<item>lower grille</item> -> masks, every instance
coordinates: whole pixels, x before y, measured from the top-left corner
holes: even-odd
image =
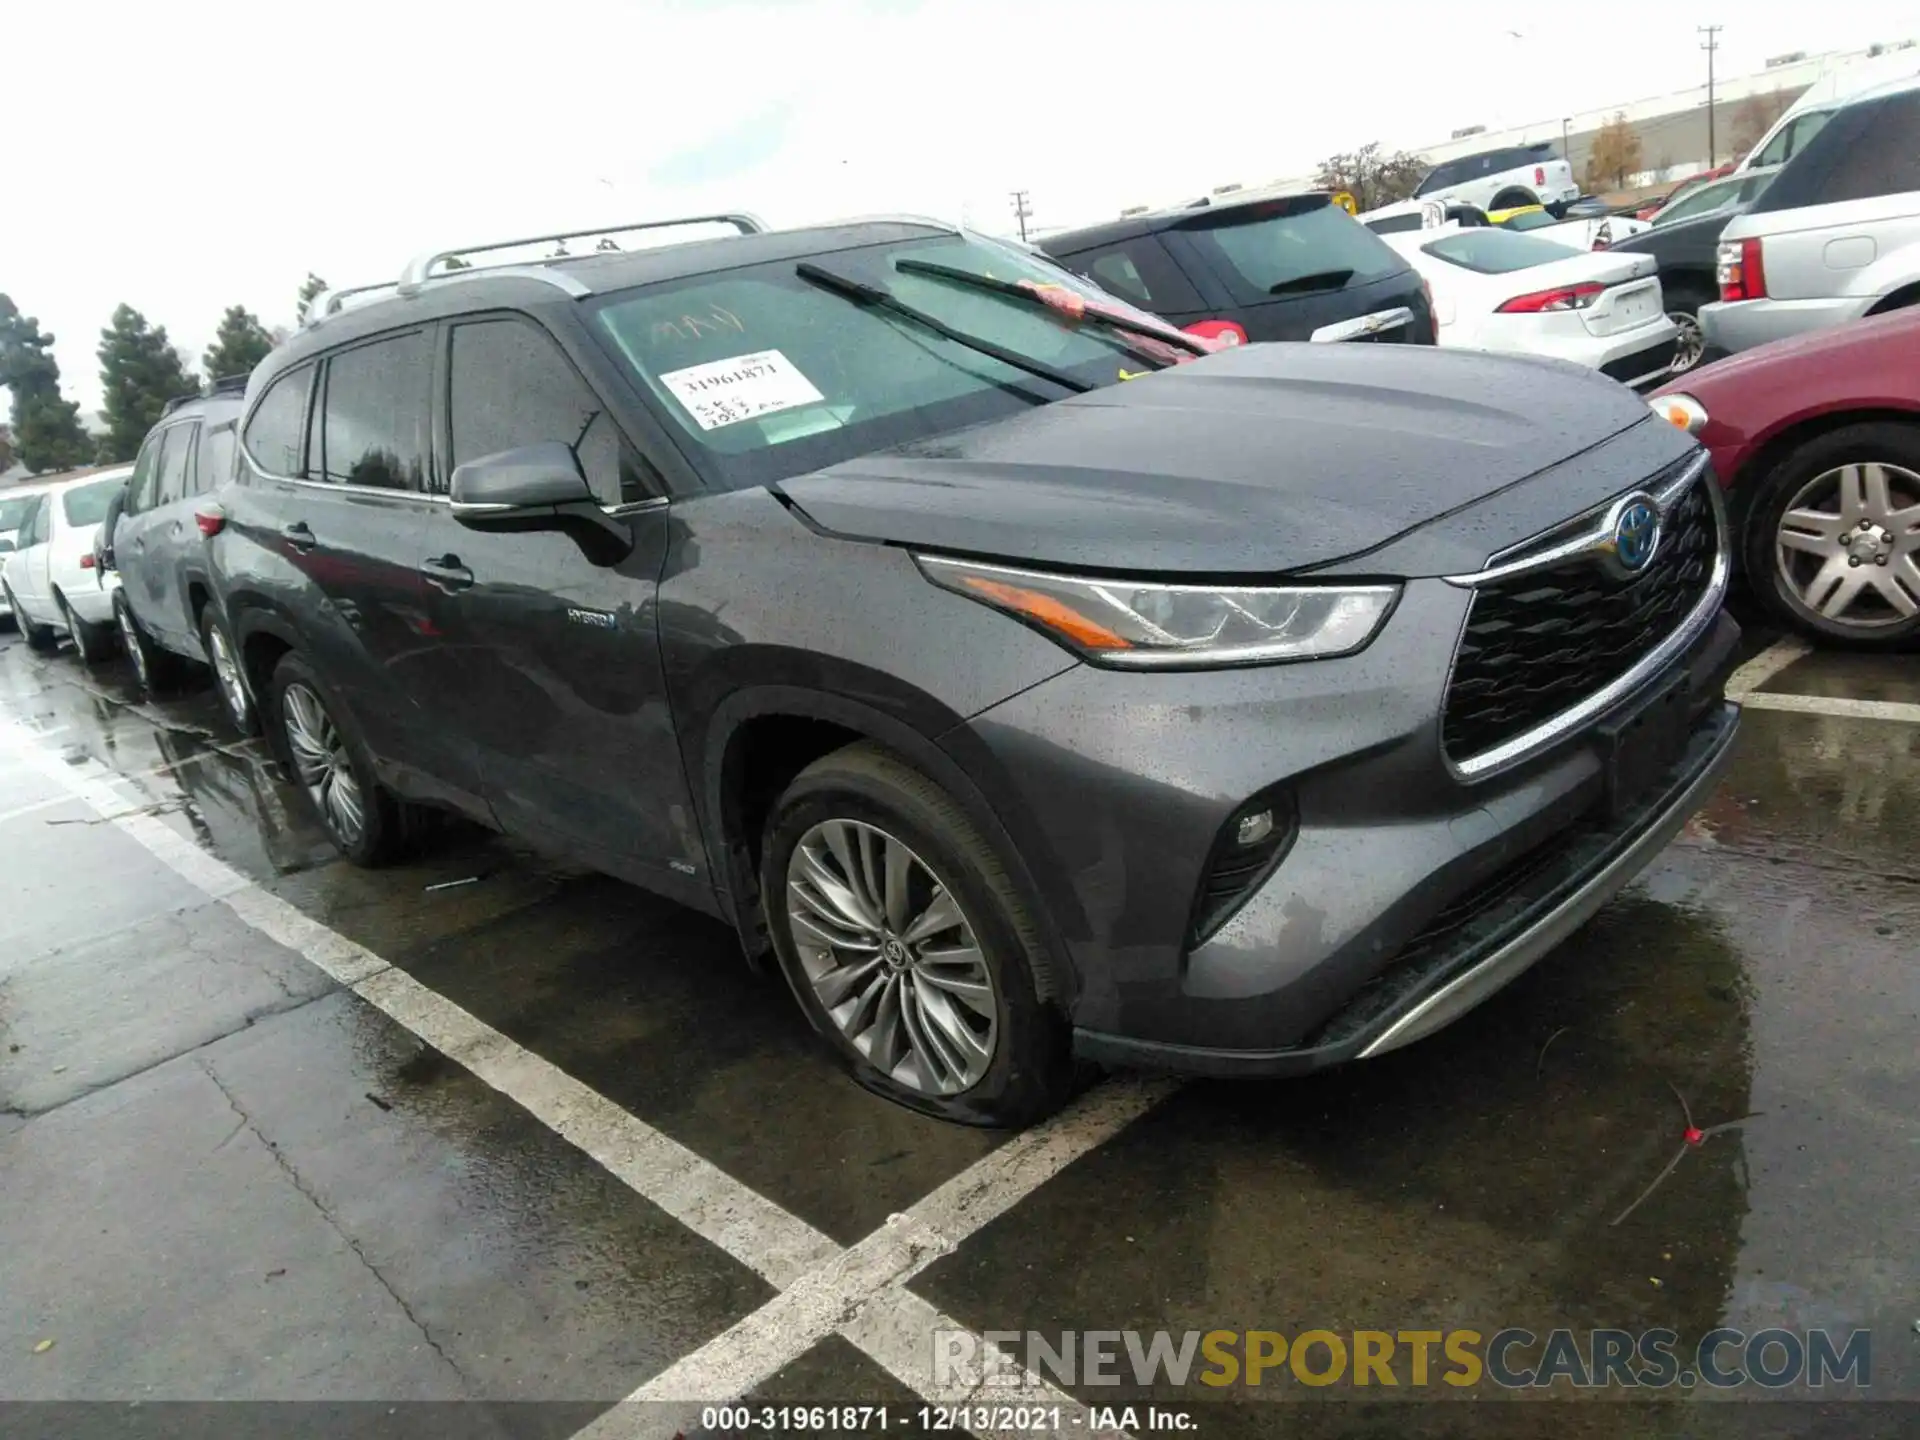
[[[1621,677],[1681,624],[1710,587],[1720,540],[1709,485],[1717,482],[1705,471],[1665,515],[1661,545],[1645,571],[1626,582],[1614,580],[1590,558],[1580,557],[1548,570],[1527,572],[1476,588],[1446,697],[1442,726],[1444,749],[1456,761],[1479,754],[1537,727]]]

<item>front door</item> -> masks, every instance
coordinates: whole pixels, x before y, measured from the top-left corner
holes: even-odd
[[[663,497],[617,507],[636,543],[618,566],[593,565],[573,540],[558,533],[489,533],[466,528],[442,512],[432,550],[439,567],[434,613],[458,660],[449,667],[441,714],[472,738],[495,813],[504,827],[668,892],[704,886],[704,857],[669,712],[657,637],[656,593],[672,523]],[[447,407],[442,445],[452,465],[518,447],[555,440],[573,445],[595,493],[611,505],[634,492],[632,454],[603,405],[547,332],[523,318],[495,317],[453,324],[446,335]]]

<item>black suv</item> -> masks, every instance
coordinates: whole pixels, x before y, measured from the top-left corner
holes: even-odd
[[[1720,697],[1733,643],[1720,493],[1696,444],[1621,387],[1585,370],[1427,346],[1259,345],[1213,350],[1007,246],[930,222],[897,219],[764,234],[742,217],[739,236],[512,265],[472,248],[415,262],[392,295],[336,306],[262,363],[248,386],[238,469],[208,547],[216,596],[279,755],[345,853],[369,863],[396,851],[414,805],[446,806],[730,920],[751,956],[774,955],[807,1016],[865,1083],[905,1103],[967,1122],[1019,1122],[1061,1100],[1079,1056],[1231,1074],[1284,1074],[1396,1048],[1448,1022],[1529,965],[1636,873],[1685,821],[1728,756],[1738,716]]]
[[[1225,203],[1203,201],[1179,210],[1135,216],[1039,238],[1040,249],[1103,289],[1182,326],[1234,325],[1241,341],[1368,341],[1433,344],[1435,331],[1430,291],[1408,262],[1322,192]]]

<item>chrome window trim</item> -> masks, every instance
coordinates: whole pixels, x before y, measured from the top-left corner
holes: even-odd
[[[1652,491],[1663,516],[1693,482],[1706,484],[1717,543],[1713,570],[1701,599],[1673,631],[1622,675],[1571,706],[1530,729],[1478,754],[1457,761],[1442,749],[1442,758],[1451,777],[1466,783],[1479,782],[1517,766],[1556,745],[1610,709],[1670,665],[1696,641],[1719,614],[1730,585],[1731,559],[1724,497],[1709,471],[1704,451],[1677,478]],[[1447,577],[1450,583],[1467,587],[1493,579],[1548,567],[1598,549],[1590,536],[1504,566],[1494,566],[1471,577]],[[1454,662],[1450,663],[1442,696],[1450,694],[1459,647],[1456,641]],[[1619,501],[1617,497],[1596,513],[1603,514]],[[1471,616],[1462,616],[1462,633]]]
[[[502,512],[514,508],[509,505],[477,502],[455,507],[449,494],[403,489],[357,485],[351,483],[318,481],[273,474],[258,466],[249,452],[247,459],[258,478],[272,483],[297,486],[333,494],[341,494],[397,500],[423,501],[448,506],[456,515],[462,513],[477,515]],[[602,511],[614,519],[667,507],[671,497],[652,497],[646,500],[611,505],[599,502]]]

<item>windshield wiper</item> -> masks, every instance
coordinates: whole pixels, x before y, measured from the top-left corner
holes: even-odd
[[[1039,378],[1045,379],[1075,393],[1085,393],[1096,387],[1055,367],[988,340],[957,329],[934,316],[902,301],[884,289],[804,261],[796,265],[795,272],[800,278],[846,297],[856,303],[890,311],[958,344]]]
[[[1282,281],[1270,286],[1267,293],[1273,295],[1343,288],[1352,278],[1355,270],[1349,268],[1317,272]]]
[[[905,258],[894,261],[895,268],[903,272],[941,278],[993,293],[1007,295],[1064,318],[1066,314],[1034,290],[1020,284],[937,263]],[[1142,336],[1190,350],[1196,355],[1209,354],[1208,347],[1169,326],[1164,329],[1139,325],[1087,303],[1080,317],[1122,333]],[[1135,358],[1158,369],[1175,363],[1123,341],[1117,341],[1120,347]]]

